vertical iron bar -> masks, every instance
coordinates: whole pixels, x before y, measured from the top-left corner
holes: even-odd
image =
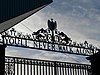
[[[66,62],[65,64],[65,75],[67,75],[67,71],[66,73],[67,69],[66,71],[67,66],[66,68]]]
[[[17,75],[19,75],[19,62],[17,58]]]
[[[15,58],[12,60],[14,60],[13,65],[14,63],[14,75],[15,75]]]
[[[53,63],[51,63],[51,74],[53,75]]]
[[[43,64],[43,75],[44,75],[44,62],[42,62]]]
[[[38,60],[36,66],[37,64],[37,75],[38,75]]]
[[[80,75],[80,67],[78,73]]]
[[[40,75],[41,75],[41,61],[40,63]]]
[[[85,75],[87,75],[87,69],[85,69]]]
[[[24,75],[26,75],[25,71],[26,72],[25,62],[25,58],[24,60]]]
[[[78,72],[77,70],[78,73],[76,74],[80,75],[79,72],[80,69],[77,67]]]
[[[84,75],[84,70],[83,68],[82,73]]]
[[[84,75],[86,75],[86,65],[84,65]]]
[[[82,66],[83,70],[82,68],[82,74],[84,75],[84,66]]]
[[[85,66],[85,75],[87,75],[87,66]]]
[[[58,75],[58,64],[56,62],[56,75]]]
[[[20,70],[20,75],[22,75],[22,59],[20,65],[21,63],[20,68],[21,72]]]
[[[70,67],[70,75],[72,75],[72,68],[71,63],[69,69]]]
[[[72,70],[71,71],[73,71],[73,73],[72,73],[74,75],[74,73],[76,73],[76,72],[74,72],[74,65],[72,65]],[[75,74],[76,75],[76,74]]]
[[[27,59],[27,75],[29,75],[29,64]]]
[[[50,75],[50,61],[49,63],[49,67],[48,65],[49,71],[49,75]]]
[[[35,61],[33,67],[34,65],[34,75],[35,75]]]
[[[60,75],[62,75],[61,70],[61,62],[60,65]]]
[[[57,62],[55,60],[54,65],[54,75],[57,75],[56,64]]]
[[[30,75],[32,75],[32,61],[31,59],[30,70]]]
[[[46,68],[45,66],[46,74],[47,75],[47,62],[46,64]]]
[[[57,66],[57,75],[60,75],[60,67],[58,63]]]
[[[61,75],[64,75],[64,65],[62,63],[62,70],[63,74]]]

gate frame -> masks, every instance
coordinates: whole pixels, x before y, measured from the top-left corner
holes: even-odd
[[[1,43],[3,44],[0,44],[0,61],[3,61],[1,62],[0,63],[0,74],[4,75],[5,71],[5,50],[6,46],[8,46],[10,45],[5,43],[4,42],[4,37],[9,37],[9,35],[6,36],[2,35],[3,39],[2,37],[2,42]],[[54,26],[50,26],[52,27],[48,29],[51,29],[52,32],[51,37],[51,42],[53,45],[55,41],[54,34],[54,29],[56,29],[57,26],[55,26],[55,28],[51,28]],[[51,22],[49,19],[48,21],[48,25],[52,24],[50,25],[56,25],[56,20],[54,23],[52,19]],[[56,71],[56,62],[54,62],[55,66],[54,67],[55,72],[53,73],[56,75],[57,74]],[[65,35],[62,31],[61,33],[62,35],[68,38],[66,39],[69,40],[71,38],[67,37],[67,35]],[[68,45],[70,46],[73,47],[71,46],[78,48],[82,48],[79,46]],[[86,46],[85,47],[81,47],[84,48],[87,47],[88,44],[86,40],[85,43],[86,41]],[[11,35],[12,33],[14,29],[9,31],[11,32]],[[92,49],[93,51],[93,55],[94,53],[94,48]],[[14,45],[18,47],[20,46],[16,45]],[[27,40],[29,39],[23,38]],[[12,44],[9,46],[13,46]],[[97,47],[96,50],[98,50]],[[6,32],[5,35],[7,34]],[[17,38],[19,37],[14,37]],[[73,53],[76,54],[78,53]],[[38,31],[40,31],[39,29]],[[29,40],[31,40],[30,38]],[[40,42],[39,40],[38,42]],[[30,48],[29,46],[28,48]],[[66,53],[68,53],[67,51]],[[44,29],[44,31],[45,31],[45,30]],[[11,37],[12,37],[13,36],[11,36]],[[28,35],[28,37],[29,37],[29,36]],[[22,38],[21,37],[21,39],[22,39]],[[68,44],[68,41],[67,42]],[[22,47],[22,46],[21,45],[21,47]],[[88,48],[86,48],[86,49],[87,49]],[[90,49],[91,51],[91,48]],[[64,53],[64,52],[63,51],[63,53]]]

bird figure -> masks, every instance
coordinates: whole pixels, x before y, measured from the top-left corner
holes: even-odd
[[[55,20],[55,23],[52,18],[50,22],[50,20],[48,20],[48,26],[51,31],[55,30],[57,28],[57,24]]]

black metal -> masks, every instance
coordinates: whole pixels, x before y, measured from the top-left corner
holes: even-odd
[[[48,20],[48,27],[52,32],[52,37],[51,35],[52,39],[53,44],[55,40],[54,34],[54,30],[57,28],[57,24],[55,20],[55,23],[52,18],[50,22],[50,20]]]
[[[88,73],[91,67],[92,66],[84,64],[70,63],[66,62],[54,61],[43,60],[33,59],[25,58],[13,57],[5,56],[5,75],[89,75],[89,73]],[[76,73],[80,71],[77,70],[81,70],[80,73]]]
[[[91,66],[89,65],[84,64],[70,63],[66,62],[52,61],[43,60],[31,59],[26,58],[12,57],[5,56],[5,49],[6,45],[9,46],[21,47],[28,48],[36,49],[40,50],[51,51],[65,53],[80,55],[88,56],[93,55],[99,51],[99,49],[91,44],[87,44],[89,43],[86,41],[84,43],[80,43],[74,42],[68,36],[62,32],[61,32],[56,29],[57,25],[55,20],[55,22],[49,20],[48,25],[49,28],[45,30],[46,29],[41,29],[36,32],[31,33],[33,34],[23,35],[24,34],[17,32],[13,27],[12,29],[5,32],[0,35],[2,35],[2,39],[0,39],[0,70],[0,74],[4,75],[4,68],[5,70],[5,75],[91,75]],[[53,25],[54,25],[54,27],[50,26]]]
[[[86,58],[90,61],[91,65],[91,69],[92,67],[91,72],[92,74],[90,75],[100,75],[100,52],[97,53],[89,57]]]
[[[56,68],[57,64],[56,66],[57,62],[54,62],[54,75],[57,75],[57,66]]]
[[[0,45],[0,74],[3,75],[4,75],[5,69],[5,50],[6,46],[1,44]]]
[[[84,43],[80,43],[74,42],[65,34],[64,33],[59,31],[56,29],[52,31],[50,29],[46,29],[46,30],[42,28],[43,29],[38,30],[37,32],[33,32],[33,34],[25,35],[16,31],[13,27],[12,29],[7,31],[3,33],[2,34],[3,43],[9,46],[13,46],[20,47],[29,48],[41,50],[50,51],[65,53],[80,55],[84,55],[86,56],[93,55],[93,54],[98,52],[99,49],[91,44],[88,44],[86,40]],[[31,46],[30,44],[31,42]]]

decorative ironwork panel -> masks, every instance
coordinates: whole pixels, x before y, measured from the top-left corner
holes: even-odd
[[[48,29],[44,29],[42,28],[37,31],[32,33],[33,34],[26,34],[26,35],[21,32],[17,32],[13,27],[12,29],[7,31],[3,33],[2,32],[2,37],[1,41],[2,40],[1,42],[9,46],[9,45],[12,46],[20,47],[29,48],[42,50],[51,51],[58,52],[67,53],[81,55],[93,55],[93,54],[98,52],[99,49],[91,44],[89,44],[86,40],[84,43],[80,43],[74,42],[64,33],[59,31],[56,29],[55,28],[52,32],[48,27]]]
[[[14,70],[15,67],[14,58],[7,59],[6,57],[5,62],[6,60],[5,67],[5,75],[14,75],[15,71]]]

